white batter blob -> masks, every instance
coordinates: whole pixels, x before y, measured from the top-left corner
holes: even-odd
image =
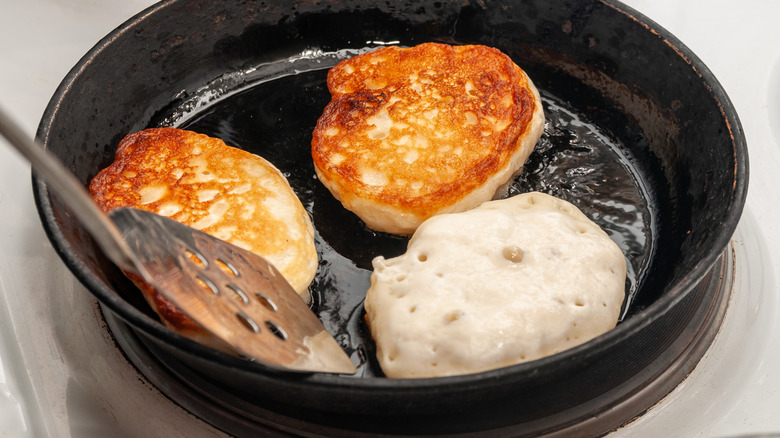
[[[456,375],[483,371],[544,357],[583,343],[615,327],[624,297],[626,267],[624,255],[606,233],[570,203],[542,193],[529,193],[487,203],[467,212],[434,216],[423,223],[413,236],[404,255],[392,259],[376,258],[365,305],[367,320],[376,343],[379,363],[387,377],[410,378]]]

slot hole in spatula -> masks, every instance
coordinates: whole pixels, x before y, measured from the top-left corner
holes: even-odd
[[[207,270],[210,265],[209,260],[202,254],[198,251],[187,248],[185,248],[184,253],[191,262],[195,265],[202,270]]]
[[[241,312],[237,312],[235,315],[240,322],[245,326],[245,328],[254,333],[260,333],[261,331],[260,327],[252,318],[245,314]]]
[[[272,321],[269,320],[264,323],[266,327],[274,336],[283,341],[287,341],[288,337],[287,333],[285,332],[283,328]]]
[[[248,295],[238,286],[233,284],[228,284],[225,286],[235,294],[233,295],[242,301],[244,305],[248,305],[250,302]]]
[[[220,296],[220,291],[216,284],[208,278],[201,274],[196,276],[197,283],[205,290],[209,291],[216,296]]]
[[[229,261],[224,260],[221,258],[216,259],[216,265],[227,275],[235,277],[239,277],[240,273],[238,269],[234,264]]]
[[[276,312],[278,311],[278,307],[271,299],[260,293],[256,293],[255,295],[258,301],[263,307],[272,312]]]

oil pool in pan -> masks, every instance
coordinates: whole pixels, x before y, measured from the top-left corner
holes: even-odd
[[[382,376],[381,371],[374,360],[373,344],[363,318],[362,300],[369,285],[371,261],[377,255],[391,257],[405,252],[406,238],[371,231],[355,216],[341,205],[316,178],[310,154],[311,133],[330,96],[325,83],[327,68],[349,53],[328,54],[315,52],[313,56],[296,57],[222,77],[155,116],[151,124],[181,127],[223,139],[226,143],[255,153],[270,161],[283,172],[313,218],[320,263],[318,273],[311,286],[313,309],[359,367],[357,376]],[[508,188],[508,195],[535,190],[549,193],[572,202],[603,228],[620,247],[627,258],[626,300],[621,319],[642,307],[635,298],[651,261],[657,235],[651,188],[630,150],[588,120],[586,116],[544,89],[540,89],[547,121],[543,136],[520,174]]]

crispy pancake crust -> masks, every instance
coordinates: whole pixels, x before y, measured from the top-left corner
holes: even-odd
[[[248,152],[228,146],[221,140],[193,132],[172,128],[146,129],[129,135],[120,142],[114,162],[91,181],[90,194],[105,212],[120,207],[132,207],[154,212],[173,219],[260,255],[276,266],[298,293],[308,300],[308,286],[316,273],[318,262],[314,241],[314,230],[308,214],[282,174],[269,162]],[[165,322],[179,331],[199,333],[201,329],[175,307],[136,278],[134,282],[142,289],[147,300]]]
[[[477,45],[455,46],[433,43],[426,43],[410,48],[386,47],[342,61],[329,71],[327,82],[332,98],[319,119],[313,134],[312,154],[317,174],[321,181],[346,208],[356,213],[374,230],[410,235],[422,221],[438,213],[466,210],[492,198],[498,189],[519,171],[542,133],[544,117],[538,92],[529,78],[508,56],[493,48]]]

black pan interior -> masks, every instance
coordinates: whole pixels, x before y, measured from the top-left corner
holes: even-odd
[[[601,360],[633,362],[618,373],[609,367],[594,370],[586,387],[615,374],[621,382],[662,353],[681,330],[660,323],[676,311],[685,318],[686,310],[674,308],[682,302],[711,299],[704,294],[695,300],[687,296],[716,262],[738,222],[747,188],[747,153],[738,118],[718,82],[688,49],[661,28],[620,3],[609,1],[426,1],[238,2],[220,3],[175,0],[160,3],[135,17],[98,44],[66,77],[48,107],[38,131],[39,139],[86,184],[97,172],[111,162],[116,145],[124,135],[150,126],[175,125],[204,132],[266,157],[286,173],[315,220],[322,267],[312,288],[315,310],[362,368],[358,378],[320,375],[291,378],[201,347],[168,331],[156,321],[134,287],[104,256],[40,179],[33,184],[44,227],[64,261],[98,299],[163,354],[181,358],[203,373],[229,374],[237,389],[279,385],[288,401],[313,387],[320,396],[302,404],[319,411],[361,410],[350,402],[333,403],[331,389],[343,396],[363,391],[385,398],[365,410],[369,418],[391,403],[414,403],[414,394],[435,394],[443,387],[464,389],[478,403],[488,389],[531,379],[560,380],[575,367],[593,368]],[[308,152],[311,129],[329,97],[324,85],[325,69],[343,57],[384,44],[412,45],[428,41],[456,44],[484,44],[502,49],[527,71],[543,95],[548,122],[543,140],[510,191],[540,190],[571,200],[607,230],[625,251],[631,268],[627,288],[630,300],[619,328],[577,349],[541,361],[488,373],[457,378],[388,381],[372,361],[371,342],[362,322],[361,303],[371,257],[402,253],[407,240],[372,232],[341,207],[314,178]],[[619,354],[637,336],[660,339],[644,358],[632,361]],[[602,394],[609,385],[587,390]]]

